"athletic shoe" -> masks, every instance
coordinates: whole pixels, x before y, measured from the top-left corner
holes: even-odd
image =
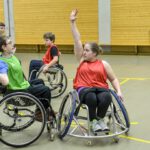
[[[93,120],[91,123],[91,127],[93,132],[98,132],[102,131],[102,129],[97,120]]]
[[[109,129],[107,125],[106,124],[103,119],[100,119],[98,122],[99,126],[101,126],[102,131],[109,131]]]

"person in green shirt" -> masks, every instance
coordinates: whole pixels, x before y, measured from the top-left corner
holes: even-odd
[[[11,92],[20,91],[24,91],[29,93],[33,95],[39,99],[40,99],[46,110],[50,105],[51,97],[51,93],[49,87],[45,86],[44,84],[45,83],[41,81],[29,83],[25,78],[23,72],[22,67],[19,60],[18,59],[14,54],[14,53],[16,49],[13,44],[11,40],[9,38],[0,36],[0,52],[2,52],[0,58],[0,60],[6,63],[8,67],[8,71],[7,73],[9,81],[7,85],[7,91]],[[46,104],[44,100],[48,101],[46,102]],[[42,82],[43,84],[41,84]]]

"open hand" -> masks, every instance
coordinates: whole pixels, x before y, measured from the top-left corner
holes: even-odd
[[[49,68],[48,65],[45,65],[43,69],[43,73],[46,73],[47,72]]]
[[[72,11],[70,15],[70,21],[73,22],[77,19],[77,15],[78,11],[79,10],[76,9],[72,10]]]

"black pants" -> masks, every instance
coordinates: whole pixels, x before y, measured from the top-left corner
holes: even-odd
[[[40,100],[46,110],[50,105],[51,99],[51,92],[49,88],[50,87],[45,86],[43,80],[41,79],[34,79],[36,80],[32,80],[30,83],[30,85],[28,89],[18,90],[7,90],[5,94],[3,95],[6,95],[10,93],[17,92],[26,92],[31,94],[38,98]]]
[[[41,101],[45,108],[46,109],[50,106],[51,98],[51,92],[49,88],[50,87],[45,86],[43,80],[41,79],[34,79],[36,80],[32,80],[30,83],[30,86],[27,90],[28,92],[36,97]]]
[[[112,100],[112,98],[110,94],[107,90],[90,90],[87,88],[83,89],[79,92],[79,97],[81,102],[87,105],[89,109],[89,116],[91,122],[93,119],[104,118],[106,114],[108,108]]]
[[[39,70],[44,64],[42,60],[31,60],[29,68],[29,73],[30,81],[35,79],[36,77],[36,75]]]

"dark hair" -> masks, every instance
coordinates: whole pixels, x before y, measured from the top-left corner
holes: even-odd
[[[0,36],[0,51],[3,52],[2,46],[7,44],[6,43],[7,38],[2,36]]]
[[[45,39],[49,39],[54,42],[55,42],[55,34],[52,33],[52,32],[48,32],[44,34],[43,37]]]
[[[95,42],[88,42],[85,44],[89,44],[91,48],[91,51],[96,54],[96,56],[102,53],[103,52],[102,47],[101,47]]]
[[[0,22],[0,26],[6,27],[4,26],[6,25],[2,22]]]

